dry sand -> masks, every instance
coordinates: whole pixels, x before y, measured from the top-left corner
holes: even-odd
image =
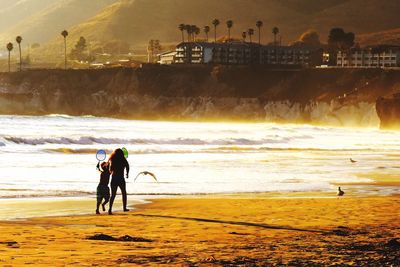
[[[21,266],[30,264],[36,266],[112,266],[125,265],[206,266],[210,265],[241,266],[347,266],[400,266],[400,247],[394,239],[400,237],[400,197],[328,198],[254,198],[237,196],[233,197],[216,197],[164,199],[155,200],[149,204],[140,205],[135,211],[111,215],[96,215],[37,218],[24,221],[0,221],[0,266]],[[87,240],[87,237],[102,234],[118,238],[128,235],[124,241]],[[45,209],[52,209],[51,203]]]

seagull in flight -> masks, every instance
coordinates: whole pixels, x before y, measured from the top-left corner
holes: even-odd
[[[146,171],[142,171],[144,172],[141,172],[135,177],[134,182],[135,182],[137,178],[141,175],[147,175],[152,176],[155,181],[158,182],[157,178],[156,177],[153,173]]]

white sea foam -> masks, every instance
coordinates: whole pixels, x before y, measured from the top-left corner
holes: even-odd
[[[132,121],[90,117],[78,117],[53,115],[40,117],[20,116],[0,116],[0,153],[2,157],[0,187],[0,197],[25,197],[94,194],[98,180],[95,153],[98,149],[104,149],[108,155],[117,147],[126,147],[129,151],[129,161],[131,165],[131,176],[134,177],[138,172],[146,170],[154,172],[160,180],[158,184],[145,176],[135,183],[128,178],[128,193],[133,194],[191,194],[286,191],[335,191],[336,183],[367,182],[382,174],[400,175],[400,168],[395,167],[400,147],[400,142],[397,132],[387,132],[376,129],[354,129],[319,127],[304,125],[285,125],[262,123],[203,123]],[[382,193],[395,192],[400,189],[386,187],[376,188],[370,192]],[[350,164],[349,157],[358,160],[357,164]]]
[[[257,140],[253,140],[242,138],[235,138],[212,140],[205,140],[194,138],[161,139],[125,139],[115,138],[95,137],[87,136],[76,138],[69,138],[65,137],[55,138],[26,138],[5,136],[4,139],[15,144],[28,145],[43,145],[47,144],[74,145],[112,144],[146,144],[169,145],[260,145],[285,142],[289,140],[289,138],[263,139]]]

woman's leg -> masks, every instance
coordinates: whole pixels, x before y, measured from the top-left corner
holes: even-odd
[[[109,207],[109,212],[108,212],[111,216],[112,212],[112,207],[116,196],[118,185],[111,184],[111,195]]]
[[[126,184],[124,180],[122,183],[121,181],[120,187],[122,195],[123,206],[123,210],[126,211],[130,211],[127,208],[127,201]]]

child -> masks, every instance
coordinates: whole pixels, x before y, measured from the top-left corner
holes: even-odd
[[[100,173],[100,181],[97,188],[97,203],[96,214],[100,214],[99,209],[99,207],[104,197],[104,201],[102,204],[102,208],[104,212],[106,210],[105,205],[109,202],[110,196],[110,190],[108,186],[110,178],[110,176],[109,167],[107,162],[102,162],[100,166],[99,162],[96,166]]]

